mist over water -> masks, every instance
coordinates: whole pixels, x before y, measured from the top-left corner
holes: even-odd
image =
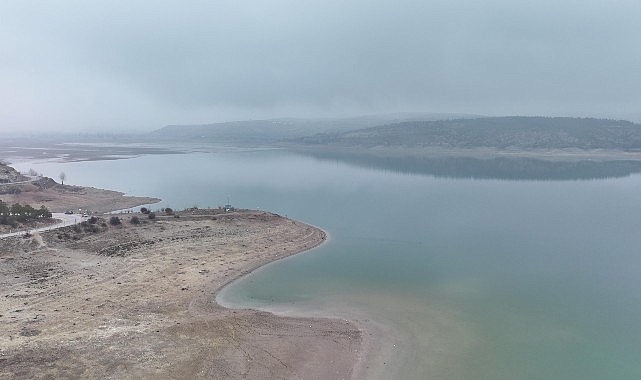
[[[279,151],[222,151],[206,154],[144,156],[125,160],[69,163],[21,163],[13,166],[23,171],[32,168],[54,178],[64,170],[68,183],[115,189],[134,195],[156,196],[164,200],[153,208],[216,207],[230,201],[236,207],[268,210],[321,227],[329,233],[330,241],[313,251],[274,263],[233,284],[224,294],[225,302],[316,314],[324,312],[377,322],[394,334],[391,363],[375,363],[378,374],[422,378],[427,375],[456,379],[638,379],[641,373],[641,283],[637,278],[641,265],[641,196],[641,176],[637,174],[614,179],[544,181],[526,180],[445,178],[399,170],[378,169],[375,165],[351,165],[339,160],[318,159]]]

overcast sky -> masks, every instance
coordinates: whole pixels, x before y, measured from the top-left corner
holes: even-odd
[[[195,123],[291,116],[305,117],[354,115],[406,111],[471,113],[494,115],[618,116],[641,113],[641,2],[637,0],[477,0],[353,0],[122,1],[49,1],[1,0],[0,5],[0,131],[101,131],[150,130],[169,124]]]

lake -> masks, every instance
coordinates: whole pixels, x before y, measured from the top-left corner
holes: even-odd
[[[217,207],[228,202],[237,207],[268,210],[321,227],[330,235],[327,243],[313,250],[269,265],[230,285],[219,297],[223,305],[248,306],[297,315],[326,315],[352,319],[381,333],[383,353],[370,363],[364,374],[384,378],[499,379],[641,379],[641,175],[579,180],[462,178],[429,175],[417,170],[354,163],[339,159],[311,157],[278,150],[219,149],[212,152],[177,155],[151,155],[121,160],[65,163],[51,162],[21,162],[13,165],[23,172],[31,168],[55,179],[64,170],[68,183],[120,190],[128,194],[157,197],[164,200],[153,208]]]

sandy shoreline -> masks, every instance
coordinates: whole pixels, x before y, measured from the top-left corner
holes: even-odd
[[[212,215],[212,211],[193,210],[178,217],[164,216],[142,222],[138,225],[129,224],[130,214],[122,215],[123,225],[100,227],[98,232],[69,227],[28,238],[21,237],[2,239],[0,249],[0,305],[0,378],[80,377],[91,378],[350,378],[362,345],[361,331],[350,322],[322,318],[290,318],[259,311],[225,309],[214,302],[215,295],[224,285],[269,262],[307,250],[323,242],[326,236],[322,230],[269,213],[251,211]]]

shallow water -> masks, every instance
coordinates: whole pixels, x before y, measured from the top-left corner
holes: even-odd
[[[222,151],[208,154],[146,156],[124,160],[69,163],[20,163],[13,166],[25,171],[32,168],[54,178],[64,170],[68,183],[115,189],[134,195],[156,196],[164,200],[158,207],[217,207],[230,201],[234,206],[269,210],[316,225],[329,232],[331,240],[313,251],[274,263],[233,284],[223,293],[224,302],[292,312],[346,316],[382,326],[395,335],[384,342],[391,358],[372,363],[381,379],[387,377],[461,379],[641,379],[641,283],[638,276],[641,269],[641,175],[600,180],[534,181],[451,179],[346,164],[336,160],[321,160],[279,151]]]

